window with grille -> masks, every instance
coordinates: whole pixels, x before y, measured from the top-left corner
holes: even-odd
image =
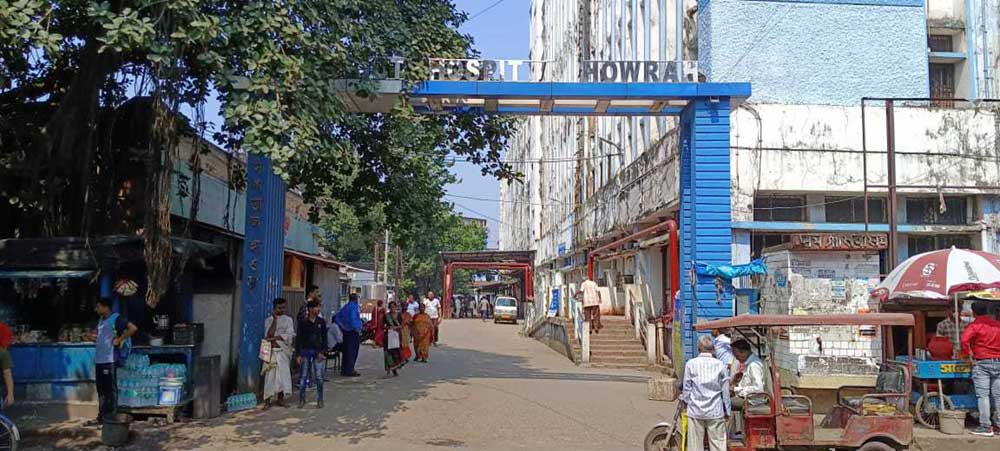
[[[787,221],[800,222],[805,221],[806,216],[805,211],[805,200],[804,196],[772,195],[759,195],[754,197],[754,203],[753,208],[755,221]]]
[[[930,197],[926,198],[906,198],[907,224],[952,225],[967,225],[967,199],[963,197],[944,197],[943,206],[939,197]]]
[[[953,36],[951,35],[932,34],[928,36],[928,46],[931,51],[936,52],[950,52],[954,51],[953,40]]]
[[[839,223],[865,223],[865,200],[863,196],[841,197],[827,196],[825,199],[825,210],[826,222]],[[874,198],[870,197],[868,200],[868,219],[869,223],[887,223],[887,216],[886,199],[882,198]]]

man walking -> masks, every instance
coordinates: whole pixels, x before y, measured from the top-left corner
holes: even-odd
[[[310,381],[315,382],[317,389],[317,408],[323,408],[323,372],[325,356],[324,352],[328,349],[327,334],[327,323],[319,314],[321,307],[317,301],[310,301],[307,305],[307,316],[298,323],[298,334],[295,341],[296,347],[297,362],[300,366],[299,393],[299,408],[304,408],[306,401],[306,392]]]
[[[600,310],[601,302],[601,295],[597,283],[592,280],[588,279],[581,284],[579,293],[581,293],[585,320],[590,323],[590,333],[598,333],[603,327],[601,320],[601,314]]]
[[[350,294],[349,301],[338,313],[335,318],[336,325],[340,328],[343,334],[343,361],[341,367],[341,375],[348,377],[357,377],[361,375],[355,371],[355,366],[358,356],[360,345],[360,335],[363,325],[360,315],[360,311],[357,294]]]
[[[682,399],[686,404],[688,419],[687,442],[687,451],[704,451],[704,440],[707,433],[711,451],[725,451],[727,442],[727,430],[726,423],[731,411],[728,371],[725,365],[714,356],[714,348],[711,337],[701,336],[698,342],[699,355],[686,363],[684,371]]]
[[[439,328],[441,320],[440,313],[441,305],[441,301],[435,297],[435,293],[432,291],[428,291],[427,296],[423,302],[425,307],[425,311],[429,316],[433,322],[434,326],[432,341],[433,345],[437,346],[439,335]]]
[[[265,321],[265,337],[271,345],[270,361],[264,363],[264,389],[263,396],[265,403],[265,408],[269,407],[273,402],[285,408],[285,397],[290,398],[292,394],[291,363],[295,333],[293,320],[285,314],[288,302],[283,298],[276,298],[273,304],[272,314]]]
[[[483,296],[479,303],[479,308],[481,319],[484,323],[488,318],[489,308],[489,302],[487,297]]]
[[[407,313],[412,317],[418,313],[420,304],[415,298],[415,297],[412,293],[407,296],[404,309]]]
[[[115,348],[119,347],[137,331],[137,327],[119,314],[112,312],[112,300],[105,298],[99,298],[95,306],[95,312],[99,316],[98,331],[95,345],[96,385],[99,401],[99,411],[97,420],[89,424],[102,424],[106,419],[113,418],[117,408],[117,395],[116,362]]]
[[[997,426],[1000,427],[1000,324],[991,314],[990,301],[978,300],[972,304],[972,310],[975,317],[974,321],[966,327],[961,336],[961,343],[962,349],[973,361],[972,377],[977,397],[980,426],[971,433],[975,435],[990,437],[994,436],[993,425],[991,421],[991,412],[995,412],[997,416]]]

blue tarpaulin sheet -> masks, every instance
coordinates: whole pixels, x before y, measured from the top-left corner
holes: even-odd
[[[747,264],[739,265],[714,265],[697,262],[695,264],[696,274],[700,276],[713,277],[719,277],[729,280],[741,277],[767,273],[767,268],[763,261],[762,257]]]

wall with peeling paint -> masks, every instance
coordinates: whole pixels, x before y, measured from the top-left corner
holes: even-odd
[[[740,0],[701,0],[699,4],[699,68],[711,82],[745,81],[753,83],[753,101],[767,103],[813,104],[857,104],[862,97],[927,97],[929,92],[925,9],[922,2],[899,0],[844,2],[833,0],[819,2]]]

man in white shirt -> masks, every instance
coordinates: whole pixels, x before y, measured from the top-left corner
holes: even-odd
[[[432,291],[428,291],[427,296],[424,300],[423,303],[425,307],[425,311],[431,318],[434,324],[434,331],[432,339],[433,346],[437,346],[439,335],[440,315],[441,301],[435,297],[435,293]]]
[[[585,320],[590,323],[590,333],[598,333],[603,326],[601,319],[600,307],[601,303],[601,296],[598,284],[592,280],[588,279],[581,284],[579,293],[581,293]]]
[[[713,344],[715,351],[715,357],[724,363],[730,370],[730,374],[735,374],[735,358],[732,349],[731,339],[728,335],[728,331],[723,329],[715,329],[711,331]]]
[[[748,403],[759,402],[765,399],[760,397],[748,400],[748,396],[757,393],[762,393],[766,392],[765,383],[765,371],[762,361],[757,355],[753,354],[750,342],[744,339],[740,339],[732,343],[732,349],[737,365],[737,369],[733,377],[734,384],[732,402],[732,409],[734,413],[734,430],[742,432],[744,412]]]
[[[731,413],[729,380],[727,366],[714,356],[714,347],[712,337],[700,336],[698,343],[699,355],[687,362],[684,369],[682,399],[686,405],[688,419],[687,442],[686,451],[704,451],[704,440],[707,432],[711,451],[725,451],[727,444],[727,428],[726,421]]]

